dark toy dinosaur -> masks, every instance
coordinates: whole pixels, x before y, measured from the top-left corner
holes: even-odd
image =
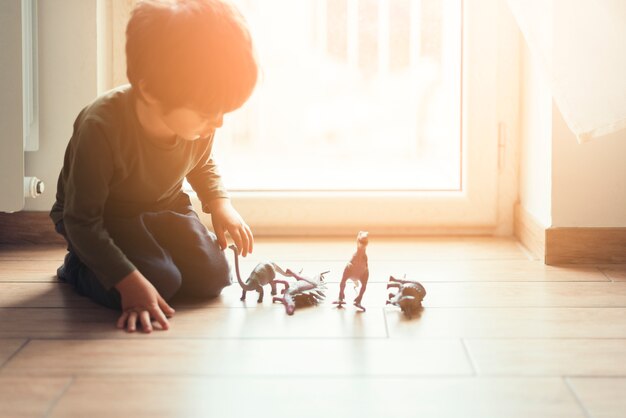
[[[292,315],[297,307],[317,305],[325,298],[325,294],[326,286],[324,280],[324,276],[328,271],[319,274],[312,278],[307,278],[295,273],[288,269],[286,275],[296,278],[296,283],[285,280],[274,280],[275,283],[284,284],[285,287],[282,292],[282,297],[273,297],[273,302],[279,302],[284,303],[287,315]]]
[[[415,281],[403,280],[396,279],[392,276],[390,276],[387,288],[396,288],[399,290],[395,293],[389,293],[386,304],[389,304],[400,307],[402,311],[409,319],[412,318],[413,314],[419,312],[422,308],[422,301],[426,294],[425,288],[419,283]]]
[[[360,304],[366,289],[369,277],[368,260],[366,253],[366,248],[368,244],[368,233],[364,231],[360,231],[357,236],[357,249],[350,260],[345,267],[340,285],[339,299],[333,303],[336,304],[341,308],[344,303],[345,295],[345,287],[348,279],[352,279],[355,283],[355,289],[360,285],[359,293],[354,301],[354,306],[355,306],[363,311],[367,310]]]
[[[269,284],[271,287],[271,294],[275,296],[276,292],[275,278],[277,272],[285,276],[288,274],[279,267],[279,266],[272,262],[259,263],[253,270],[245,283],[241,279],[238,260],[238,250],[235,245],[231,245],[228,247],[234,251],[236,275],[238,281],[243,290],[240,300],[243,301],[246,299],[246,293],[249,291],[257,291],[259,295],[258,301],[260,304],[263,300],[264,294],[263,286]]]

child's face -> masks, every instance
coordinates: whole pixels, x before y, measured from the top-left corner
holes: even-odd
[[[180,137],[186,140],[192,141],[200,138],[204,138],[210,136],[218,128],[222,126],[223,122],[223,113],[207,114],[203,113],[188,107],[179,107],[161,115],[161,119],[166,126],[173,132]]]

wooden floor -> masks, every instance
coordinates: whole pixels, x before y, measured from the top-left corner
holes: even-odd
[[[340,311],[333,306],[343,265],[354,251],[354,240],[257,240],[255,252],[242,263],[245,276],[260,260],[273,259],[283,266],[313,274],[330,268],[328,301],[320,307],[298,310],[291,317],[268,297],[259,305],[254,293],[241,303],[239,285],[228,287],[220,298],[201,305],[179,305],[170,330],[131,334],[115,329],[116,313],[99,307],[57,282],[54,275],[64,256],[63,247],[0,247],[0,417],[241,417],[245,416],[308,417],[565,417],[626,417],[626,265],[551,267],[533,259],[514,239],[464,238],[378,239],[371,235],[369,249],[371,277],[364,303],[368,310],[361,314],[350,304]],[[394,307],[385,306],[387,291],[385,283],[390,275],[420,280],[428,290],[421,317],[408,320]],[[350,287],[348,301],[355,295]]]

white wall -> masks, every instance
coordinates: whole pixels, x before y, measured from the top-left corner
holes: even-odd
[[[558,108],[553,103],[549,87],[528,49],[524,46],[522,55],[521,134],[520,189],[520,203],[523,209],[532,216],[544,227],[626,227],[626,131],[595,139],[580,145],[565,123]]]
[[[523,41],[522,54],[520,124],[520,131],[521,141],[519,183],[520,197],[520,203],[523,209],[537,221],[542,227],[549,227],[552,222],[552,193],[553,189],[552,176],[552,100],[547,82],[539,72],[537,64],[531,56],[527,46]]]
[[[40,151],[33,153],[27,153],[25,161],[25,175],[36,176],[43,180],[46,186],[46,192],[38,198],[26,200],[26,210],[49,211],[54,202],[57,178],[62,165],[65,148],[72,133],[72,125],[79,111],[97,96],[96,17],[96,0],[46,0],[39,2],[40,118]]]
[[[553,142],[552,181],[553,186],[552,209],[552,227],[626,227],[626,130],[579,144],[565,123],[556,106],[552,113],[553,133],[552,138]]]

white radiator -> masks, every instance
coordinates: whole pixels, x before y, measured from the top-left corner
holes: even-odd
[[[25,177],[24,168],[24,153],[39,150],[38,64],[37,31],[37,0],[1,0],[0,5],[0,176],[0,211],[13,212],[23,209],[26,197],[35,197],[43,192],[44,183],[34,177]]]

